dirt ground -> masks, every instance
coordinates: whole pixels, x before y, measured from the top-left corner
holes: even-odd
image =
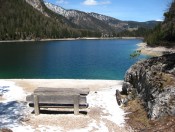
[[[167,52],[175,52],[175,48],[171,48],[161,47],[148,47],[146,43],[141,43],[137,45],[139,46],[138,50],[141,50],[141,53],[146,55],[155,56],[160,56]]]

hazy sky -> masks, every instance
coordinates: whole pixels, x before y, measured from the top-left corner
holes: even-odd
[[[141,21],[158,20],[162,20],[164,19],[163,14],[168,8],[169,7],[172,0],[44,0],[47,2],[58,5],[66,9],[74,9],[87,12],[95,12],[101,14],[107,15],[121,20],[128,20]]]

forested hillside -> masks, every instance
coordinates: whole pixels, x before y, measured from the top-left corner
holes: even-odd
[[[88,13],[80,11],[74,10],[66,10],[61,7],[50,4],[49,9],[45,5],[43,0],[0,0],[0,40],[29,40],[33,39],[37,40],[44,39],[67,38],[88,37],[125,37],[123,36],[132,37],[143,37],[149,33],[150,28],[154,27],[158,23],[155,21],[140,22],[128,21],[124,21],[120,20],[107,16],[95,13]],[[59,12],[61,10],[68,15],[65,16]]]
[[[31,6],[24,0],[0,0],[0,40],[7,40],[30,39],[51,38],[57,38],[72,37],[76,37],[89,36],[87,37],[95,36],[99,36],[102,34],[93,31],[77,29],[71,27],[74,27],[64,18],[63,17],[53,13],[53,12],[46,8],[44,8],[47,13],[49,16],[44,15],[39,11],[35,9]]]
[[[145,40],[149,46],[164,46],[171,47],[175,46],[175,0],[170,6],[169,10],[168,11],[164,13],[164,17],[165,17],[163,22],[155,27],[149,35],[145,37]]]
[[[125,30],[121,32],[120,31],[117,35],[117,37],[129,37],[127,36],[132,37],[143,37],[150,33],[151,29],[149,28],[140,27],[136,30],[130,31],[129,30]]]
[[[70,10],[65,9],[57,5],[56,5],[49,3],[45,3],[46,7],[51,10],[57,14],[58,14],[64,17],[72,23],[78,27],[82,29],[86,29],[91,30],[98,31],[102,32],[106,34],[112,34],[118,31],[113,27],[112,27],[103,21],[96,18],[92,16],[85,12],[77,10],[70,9]]]

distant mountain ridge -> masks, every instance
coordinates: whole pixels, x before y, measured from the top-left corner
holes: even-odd
[[[133,28],[138,27],[152,28],[160,22],[154,21],[141,22],[131,21],[124,21],[108,16],[92,12],[90,13],[80,11],[71,9],[72,10],[67,10],[59,6],[46,2],[45,3],[45,4],[48,8],[56,13],[65,17],[72,22],[81,27],[84,24],[86,24],[85,28],[90,27],[91,27],[95,28],[92,26],[89,25],[91,24],[96,25],[95,27],[97,27],[99,23],[99,21],[98,21],[97,26],[95,22],[94,21],[100,20],[102,25],[103,24],[106,25],[103,29],[104,30],[107,28],[109,31],[111,28],[114,29],[114,32],[119,32],[127,29],[133,27]],[[102,31],[100,28],[99,29]],[[81,21],[83,22],[80,22]]]
[[[107,33],[111,32],[115,32],[115,30],[110,26],[106,23],[88,14],[88,13],[76,10],[67,10],[59,6],[51,4],[52,3],[45,3],[45,4],[47,7],[48,8],[54,12],[58,14],[63,16],[73,23],[75,24],[80,28],[92,30],[96,30],[102,32],[102,31]]]

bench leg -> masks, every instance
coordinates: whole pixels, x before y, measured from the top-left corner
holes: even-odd
[[[75,95],[74,98],[74,115],[78,115],[79,113],[79,101],[80,95]]]
[[[34,109],[35,115],[39,115],[40,113],[39,104],[39,100],[38,95],[34,95]]]

